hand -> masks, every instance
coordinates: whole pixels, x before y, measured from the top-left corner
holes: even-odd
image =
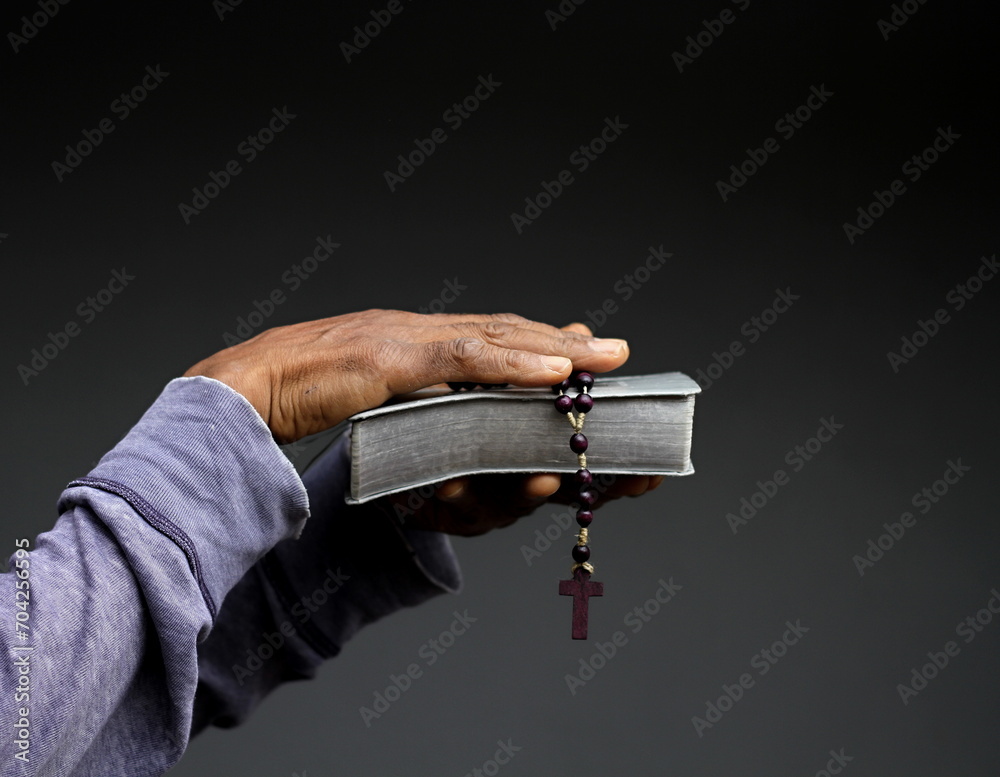
[[[545,474],[527,475],[497,474],[453,479],[438,486],[434,495],[426,499],[414,498],[413,492],[402,492],[376,500],[383,509],[402,521],[406,527],[466,536],[476,536],[497,528],[509,526],[549,502],[568,504],[578,502],[579,486],[572,475]],[[664,476],[617,476],[606,487],[597,482],[594,489],[599,494],[593,509],[611,500],[626,496],[639,496],[658,487]]]
[[[572,475],[546,474],[519,475],[497,474],[453,479],[440,484],[429,499],[414,498],[413,492],[404,492],[379,499],[380,506],[402,520],[408,527],[464,536],[476,536],[497,528],[505,527],[530,514],[548,502],[570,504],[578,501],[579,486]],[[623,496],[639,496],[658,487],[664,476],[616,476],[605,486],[602,479],[593,487],[599,496],[593,508]],[[591,332],[584,324],[574,323],[560,330],[590,338]]]
[[[192,366],[184,376],[202,375],[220,380],[247,398],[268,425],[276,441],[285,444],[333,426],[356,413],[379,406],[393,396],[444,382],[507,383],[527,387],[552,385],[569,376],[573,367],[601,373],[617,368],[629,357],[625,341],[594,338],[583,324],[561,329],[510,314],[484,315],[442,314],[424,315],[394,310],[370,310],[271,329],[245,342],[223,350]]]

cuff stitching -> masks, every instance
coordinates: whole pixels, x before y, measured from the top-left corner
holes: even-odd
[[[96,488],[116,495],[125,500],[147,523],[174,542],[184,552],[214,622],[217,616],[217,609],[202,572],[202,566],[193,542],[189,536],[179,527],[163,515],[140,495],[128,487],[119,483],[101,478],[83,477],[69,483],[66,487],[83,486]]]

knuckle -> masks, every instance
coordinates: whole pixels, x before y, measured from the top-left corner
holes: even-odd
[[[335,369],[346,372],[379,371],[386,365],[394,362],[397,358],[393,342],[386,340],[372,339],[357,337],[350,340],[331,357],[330,363]]]
[[[501,363],[505,371],[514,372],[518,372],[525,368],[525,355],[523,352],[511,350],[504,350],[500,356]]]
[[[488,321],[477,325],[478,332],[485,338],[492,341],[503,341],[511,334],[512,326],[508,323],[497,321]]]
[[[485,344],[482,340],[470,337],[462,337],[450,341],[449,351],[454,361],[463,366],[465,366],[481,358],[484,350]]]

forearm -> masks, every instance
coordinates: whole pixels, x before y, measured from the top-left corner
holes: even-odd
[[[345,436],[310,467],[303,479],[309,495],[312,514],[301,538],[282,541],[244,577],[228,596],[212,634],[199,648],[200,681],[195,709],[194,734],[211,724],[223,727],[239,724],[268,693],[284,682],[311,677],[322,661],[335,655],[359,628],[406,606],[414,606],[444,592],[458,590],[460,575],[448,538],[444,534],[400,530],[389,516],[371,506],[347,506],[343,496],[350,475]]]
[[[30,746],[21,774],[158,776],[178,759],[188,740],[198,671],[198,642],[207,638],[227,593],[270,548],[299,529],[308,512],[306,491],[259,417],[241,396],[213,380],[193,378],[173,381],[125,439],[103,459],[90,476],[65,490],[60,501],[60,517],[54,529],[39,536],[31,555],[31,652],[30,698],[19,703],[13,699],[19,671],[8,659],[0,670],[3,688],[0,717],[12,721],[26,708],[31,719]],[[15,573],[0,575],[0,604],[3,610],[2,648],[14,641]],[[9,735],[0,739],[0,759],[10,763],[17,747]]]

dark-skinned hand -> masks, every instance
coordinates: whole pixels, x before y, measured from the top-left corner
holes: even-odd
[[[370,310],[271,329],[209,357],[190,368],[184,376],[202,375],[221,381],[246,397],[264,420],[278,443],[287,443],[324,430],[363,410],[378,407],[394,396],[445,382],[504,383],[526,387],[550,386],[566,378],[574,368],[599,373],[618,368],[629,358],[628,344],[621,340],[594,338],[588,328],[580,323],[559,328],[511,314],[421,314],[390,310]],[[407,520],[409,526],[463,535],[475,535],[510,524],[549,501],[569,503],[577,491],[568,478],[552,474],[488,475],[446,481]],[[599,503],[625,495],[636,496],[659,485],[662,477],[618,477],[600,494]],[[384,497],[383,507],[390,507],[407,495]]]

